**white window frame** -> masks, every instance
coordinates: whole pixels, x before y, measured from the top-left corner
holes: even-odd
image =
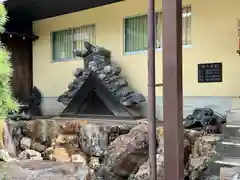
[[[51,32],[51,48],[52,58],[52,62],[58,62],[72,60],[80,59],[79,57],[75,57],[73,53],[72,56],[68,58],[55,58],[54,51],[54,39],[53,41],[54,33],[55,33],[63,31],[68,31],[68,30],[72,31],[72,43],[71,41],[72,47],[72,51],[74,50],[75,36],[74,30],[83,28],[90,27],[92,26],[93,28],[94,33],[93,36],[94,36],[93,39],[94,39],[92,43],[95,44],[96,44],[96,25],[94,24],[90,24],[86,25],[83,25],[78,27],[74,27],[65,29],[58,30]]]
[[[145,13],[141,13],[143,14],[140,14],[132,16],[128,16],[123,18],[123,23],[122,21],[123,25],[123,54],[125,55],[129,55],[142,53],[146,53],[148,51],[146,50],[141,50],[137,51],[127,52],[125,50],[126,47],[125,46],[126,41],[125,30],[125,23],[126,19],[137,17],[145,15],[148,15]],[[192,21],[190,26],[191,30],[191,43],[188,45],[182,45],[184,49],[185,48],[191,48],[192,46]],[[186,5],[181,8],[185,9],[183,8],[189,8],[190,6],[191,10],[191,14],[190,12],[191,18],[191,22],[192,20],[192,5]],[[155,51],[162,51],[163,48],[162,47],[160,48],[156,48]],[[162,11],[156,11],[156,15],[158,13],[162,13]]]

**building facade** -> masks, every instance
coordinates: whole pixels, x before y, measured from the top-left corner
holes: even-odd
[[[142,93],[147,96],[147,0],[127,0],[108,5],[73,13],[36,21],[33,22],[33,31],[35,35],[39,36],[39,39],[33,43],[33,85],[37,86],[42,92],[44,97],[43,106],[43,112],[46,114],[56,115],[60,113],[64,107],[57,102],[57,98],[62,92],[66,90],[68,85],[73,79],[73,71],[77,68],[83,68],[83,60],[73,56],[73,49],[82,49],[84,40],[87,40],[97,45],[102,46],[112,51],[112,61],[121,67],[124,75],[135,90]],[[184,114],[186,114],[195,107],[210,107],[221,113],[240,106],[240,85],[237,80],[240,75],[240,58],[236,51],[238,48],[238,20],[240,13],[238,9],[240,2],[237,0],[226,1],[222,0],[213,0],[209,1],[205,0],[183,0],[183,70]],[[162,24],[161,1],[156,1],[156,83],[162,83]],[[215,63],[222,62],[222,82],[214,83],[198,83],[198,64],[205,63]],[[157,116],[160,120],[162,117],[162,91],[161,87],[156,87]],[[143,113],[145,113],[146,106],[143,104]]]

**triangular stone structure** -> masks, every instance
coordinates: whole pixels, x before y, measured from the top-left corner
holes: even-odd
[[[120,75],[121,71],[121,67],[114,67],[111,63],[111,52],[105,48],[94,46],[87,42],[84,43],[86,50],[81,52],[76,51],[76,56],[80,56],[84,59],[85,69],[80,69],[78,68],[74,74],[75,78],[73,82],[69,84],[68,91],[64,92],[57,100],[67,106],[60,116],[75,117],[98,117],[96,118],[104,117],[129,119],[133,119],[142,118],[141,114],[139,110],[138,104],[145,101],[145,97],[141,93],[137,93],[132,89],[128,85],[128,81]]]
[[[119,99],[118,99],[111,93],[109,91],[93,71],[92,70],[82,85],[75,94],[75,95],[60,116],[65,117],[93,117],[98,118],[129,119],[138,119],[142,117],[140,113],[132,108],[126,107],[119,103]]]

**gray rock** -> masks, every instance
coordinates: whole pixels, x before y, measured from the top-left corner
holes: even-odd
[[[130,131],[134,126],[133,124],[123,124],[118,126],[120,130],[120,135],[129,133]]]
[[[26,137],[30,137],[30,138],[34,137],[35,133],[36,133],[35,130],[35,121],[22,121],[20,122],[19,123],[19,124],[21,128],[22,134]]]
[[[157,154],[164,154],[164,142],[163,131],[163,127],[158,127],[156,131],[157,131]]]
[[[15,145],[16,149],[16,153],[20,152],[19,151],[20,145],[20,141],[23,136],[21,128],[21,124],[20,126],[19,122],[11,121],[13,120],[8,120],[7,123],[9,129],[9,133],[11,134],[13,142]]]
[[[3,128],[3,137],[4,147],[6,151],[7,149],[7,152],[14,156],[16,156],[16,146],[13,140],[12,135],[9,130],[9,127],[7,123],[5,122],[4,121]]]
[[[129,180],[149,180],[150,176],[149,161],[150,160],[146,161],[143,165],[141,165],[137,173],[133,175],[130,175],[128,179]],[[157,165],[157,180],[164,180],[164,156],[162,154],[158,154],[156,155]]]
[[[232,179],[233,180],[240,180],[240,173],[238,173],[234,175]]]
[[[43,152],[48,148],[46,146],[41,144],[42,143],[36,142],[32,142],[31,147],[31,149],[39,152]]]
[[[89,156],[101,156],[107,148],[108,144],[108,132],[104,127],[100,125],[90,124],[85,124],[81,126],[79,141],[80,146],[83,152]]]
[[[30,138],[24,137],[23,137],[20,142],[20,148],[23,150],[30,149],[32,141]]]
[[[106,155],[104,161],[104,167],[107,171],[115,174],[121,177],[127,177],[131,174],[136,172],[140,166],[141,165],[147,160],[148,156],[148,151],[147,132],[148,130],[147,125],[142,124],[137,126],[136,126],[127,134],[119,136],[116,140],[111,143],[106,152]]]
[[[119,176],[114,173],[110,172],[109,170],[104,167],[100,167],[99,170],[94,172],[91,177],[91,180],[126,180],[126,178],[123,178]]]
[[[14,163],[8,163],[0,164],[0,178],[1,180],[4,176],[6,179],[17,180],[70,180],[88,180],[89,178],[90,172],[89,174],[89,169],[85,168],[78,164],[70,163],[63,163],[48,161],[20,161],[22,162]]]
[[[88,157],[82,152],[78,152],[74,154],[71,156],[71,162],[80,163],[82,166],[83,167],[87,168],[88,167],[87,163],[88,161]]]
[[[194,145],[195,141],[200,137],[203,136],[203,132],[194,130],[186,129],[184,131],[184,138],[188,140],[191,145]]]
[[[208,168],[208,165],[211,161],[211,157],[216,154],[214,143],[212,142],[212,138],[211,138],[204,136],[202,137],[201,137],[195,141],[191,156],[190,155],[189,166],[189,176],[191,180],[199,179],[202,175],[204,171]]]
[[[35,124],[36,129],[35,134],[35,140],[41,143],[46,144],[50,146],[52,142],[51,141],[56,138],[56,137],[59,132],[60,127],[58,123],[54,120],[34,120],[36,121]]]
[[[99,157],[90,157],[89,160],[88,166],[93,169],[101,168],[100,167],[100,161]]]
[[[22,160],[43,160],[42,156],[41,158],[41,153],[38,152],[33,150],[28,149],[24,151],[19,154],[19,158]]]
[[[11,158],[9,154],[6,150],[2,149],[1,151],[0,149],[0,161],[9,162],[14,160],[16,159]]]
[[[54,148],[52,147],[50,147],[46,149],[43,153],[43,159],[45,160],[47,160],[54,161],[52,160],[56,161],[56,158],[55,160],[53,156],[54,150]]]

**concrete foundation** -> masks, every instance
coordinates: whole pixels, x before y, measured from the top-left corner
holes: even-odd
[[[213,97],[214,96],[201,96],[203,97],[197,96],[185,96],[184,99],[184,109],[183,111],[184,117],[189,114],[195,109],[193,108],[201,108],[206,107],[211,108],[218,113],[225,115],[227,111],[240,107],[240,98],[238,97],[217,96]],[[57,101],[57,97],[44,97],[43,100],[42,106],[42,110],[44,115],[50,115],[57,116],[62,112],[65,107],[65,106],[58,102]],[[157,96],[156,99],[156,113],[157,119],[162,120],[163,114],[163,100],[162,96]],[[147,117],[147,102],[142,104],[142,114]]]

